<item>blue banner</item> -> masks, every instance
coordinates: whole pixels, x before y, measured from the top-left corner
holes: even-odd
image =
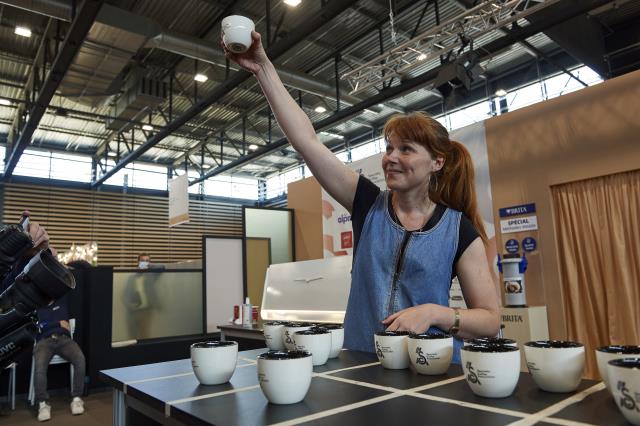
[[[501,208],[499,210],[499,215],[502,219],[502,217],[507,217],[535,213],[536,211],[535,203],[531,203],[527,204]]]

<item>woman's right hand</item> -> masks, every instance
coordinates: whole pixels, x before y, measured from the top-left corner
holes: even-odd
[[[261,35],[257,32],[253,30],[251,35],[252,39],[252,44],[246,52],[238,54],[230,51],[227,48],[221,40],[220,44],[224,51],[226,57],[237,64],[244,69],[256,75],[264,65],[269,62],[269,60],[263,47],[261,41]]]

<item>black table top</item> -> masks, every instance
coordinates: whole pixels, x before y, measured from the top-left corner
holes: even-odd
[[[512,396],[500,399],[482,398],[472,393],[465,380],[460,365],[452,365],[446,374],[438,376],[422,376],[410,370],[386,370],[381,367],[374,354],[343,350],[338,358],[329,360],[325,365],[314,367],[314,374],[308,394],[302,402],[290,405],[271,405],[264,396],[258,383],[255,359],[264,349],[239,352],[238,366],[229,383],[212,386],[200,385],[192,372],[189,359],[101,371],[102,379],[130,397],[163,414],[185,424],[230,425],[298,424],[305,423],[340,425],[344,424],[365,425],[410,423],[448,425],[502,425],[520,421],[524,424],[625,424],[624,419],[602,383],[584,379],[576,392],[563,394],[545,392],[538,389],[529,374],[521,373],[518,385]]]

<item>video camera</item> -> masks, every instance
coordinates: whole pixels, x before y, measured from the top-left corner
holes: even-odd
[[[75,279],[69,270],[63,265],[47,250],[42,250],[32,258],[12,283],[0,296],[0,370],[11,364],[20,353],[30,350],[33,346],[38,329],[36,324],[37,320],[35,313],[37,309],[47,306],[75,287]],[[16,262],[29,250],[33,248],[33,242],[30,236],[26,231],[28,224],[28,218],[23,218],[23,223],[19,225],[8,225],[0,229],[0,282],[9,273]]]

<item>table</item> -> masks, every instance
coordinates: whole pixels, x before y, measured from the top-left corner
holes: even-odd
[[[343,350],[338,358],[329,360],[325,365],[315,367],[309,392],[301,403],[281,406],[269,404],[259,388],[256,371],[256,357],[267,349],[240,352],[236,370],[229,383],[213,386],[200,386],[192,371],[189,359],[101,371],[101,378],[114,388],[114,425],[126,425],[126,409],[130,407],[165,425],[187,424],[192,425],[255,425],[275,424],[284,425],[311,423],[322,425],[367,425],[410,423],[416,424],[493,426],[506,424],[529,425],[534,424],[577,425],[592,424],[627,425],[602,382],[583,380],[576,393],[556,394],[539,390],[528,373],[521,373],[518,386],[512,396],[500,400],[476,397],[468,387],[459,365],[452,365],[446,374],[439,376],[423,376],[409,370],[386,370],[381,367],[374,354]]]

